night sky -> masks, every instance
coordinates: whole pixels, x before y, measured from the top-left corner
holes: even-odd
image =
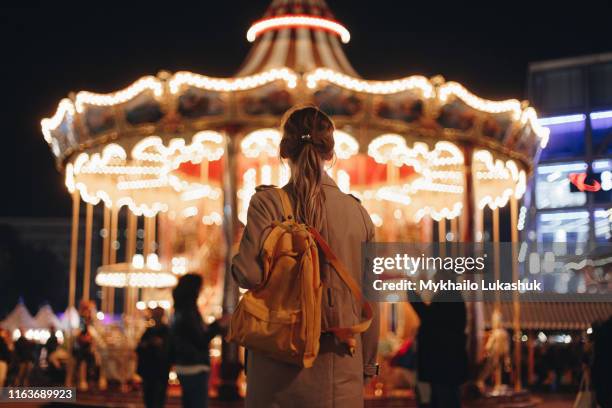
[[[0,31],[2,87],[2,156],[0,163],[3,184],[0,216],[69,216],[70,200],[40,130],[40,120],[53,114],[59,101],[71,91],[87,90],[104,93],[119,90],[144,75],[155,74],[160,70],[188,70],[211,76],[231,76],[239,67],[251,46],[244,38],[249,25],[264,13],[269,1],[203,1],[197,9],[179,7],[173,3],[158,6],[151,2],[145,15],[128,8],[104,4],[104,8],[63,11],[38,9],[0,10]],[[579,28],[574,25],[552,29],[541,20],[553,16],[545,13],[540,17],[529,15],[527,4],[494,2],[486,16],[466,9],[461,16],[437,2],[429,9],[416,8],[417,2],[383,0],[362,2],[329,0],[328,4],[337,17],[351,32],[352,38],[345,51],[356,70],[366,79],[390,79],[415,74],[430,76],[437,74],[462,83],[476,94],[489,99],[525,98],[527,62],[612,51],[612,33],[570,32],[567,28]],[[590,16],[610,16],[610,5],[607,10],[588,9]],[[414,31],[445,28],[446,32]],[[484,29],[479,33],[461,31],[467,29]],[[473,17],[464,25],[463,14]],[[508,19],[507,12],[515,13]]]

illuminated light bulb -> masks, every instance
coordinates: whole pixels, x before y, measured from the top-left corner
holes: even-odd
[[[82,113],[85,105],[104,106],[110,106],[127,102],[146,90],[151,90],[157,98],[163,94],[163,85],[161,81],[155,77],[151,76],[146,76],[141,78],[125,89],[113,93],[105,94],[100,94],[84,91],[79,92],[76,97],[75,103],[77,112]]]
[[[612,188],[612,172],[608,170],[601,172],[601,189],[604,191],[610,191]]]
[[[358,153],[359,149],[359,144],[355,138],[349,134],[343,131],[335,130],[333,134],[334,140],[334,149],[336,156],[340,159],[348,159]]]
[[[97,319],[99,320],[103,320],[105,317],[104,313],[102,311],[98,311],[96,314]]]
[[[247,157],[252,158],[256,158],[263,154],[270,158],[277,157],[281,138],[280,132],[275,129],[260,129],[252,132],[245,136],[245,137],[241,142],[240,147],[243,154]]]
[[[381,216],[375,213],[371,213],[370,216],[371,219],[373,223],[376,227],[381,227],[383,224],[383,220]]]
[[[147,305],[150,309],[155,309],[158,305],[156,301],[152,300],[148,302]]]
[[[147,255],[146,261],[146,265],[148,269],[157,270],[161,270],[162,267],[159,261],[158,255],[155,253],[151,253]]]
[[[338,186],[341,191],[345,193],[349,193],[350,191],[350,175],[345,171],[341,169],[337,171],[337,180]]]
[[[284,80],[288,88],[294,88],[297,83],[297,75],[287,68],[273,68],[273,69],[249,76],[231,79],[221,78],[214,78],[188,72],[177,72],[169,81],[169,87],[172,94],[177,94],[182,86],[186,85],[208,90],[224,92],[229,92],[252,89],[277,80]]]
[[[512,99],[501,101],[489,101],[481,98],[471,93],[464,87],[460,84],[452,81],[441,85],[438,91],[438,97],[442,102],[446,102],[451,95],[456,96],[470,106],[478,110],[490,113],[496,113],[511,112],[519,115],[522,111],[520,102],[516,99]]]
[[[136,308],[139,310],[144,310],[146,309],[146,305],[144,301],[138,301],[136,304]]]
[[[144,256],[141,254],[135,254],[132,259],[132,267],[136,269],[140,269],[144,268],[145,263],[144,260]]]
[[[378,163],[385,164],[389,162],[403,162],[403,158],[408,156],[409,152],[405,139],[401,135],[395,134],[384,134],[373,139],[368,146],[368,154]]]
[[[268,185],[272,184],[272,170],[270,165],[262,165],[260,169],[261,184]]]
[[[302,27],[318,29],[323,29],[334,33],[339,36],[343,43],[348,43],[350,40],[350,33],[346,28],[336,21],[324,18],[308,15],[285,15],[272,17],[260,20],[254,23],[247,32],[247,41],[254,42],[258,35],[268,30],[293,27]]]
[[[187,259],[184,257],[173,257],[171,262],[172,264],[171,270],[173,274],[181,275],[185,274],[187,271]]]
[[[70,99],[65,98],[61,100],[55,113],[51,118],[46,118],[41,121],[41,125],[42,131],[44,138],[47,143],[52,143],[52,137],[51,132],[59,127],[67,114],[70,117],[74,116],[75,112],[75,107]]]
[[[198,214],[198,208],[194,206],[192,206],[185,208],[181,213],[181,215],[185,218],[187,218],[195,216]]]
[[[212,212],[211,214],[203,216],[202,219],[203,224],[208,225],[221,225],[222,223],[222,219],[221,215],[217,212]]]
[[[370,93],[375,94],[392,94],[410,90],[418,90],[422,93],[424,97],[429,98],[433,93],[433,87],[427,78],[420,76],[412,76],[396,80],[388,81],[369,81],[349,76],[327,68],[318,68],[306,75],[306,81],[309,88],[316,88],[319,81],[323,80],[353,91]]]

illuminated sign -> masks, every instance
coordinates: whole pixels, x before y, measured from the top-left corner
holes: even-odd
[[[574,192],[578,191],[585,192],[589,192],[608,191],[612,190],[612,172],[608,170],[601,173],[570,173],[569,178],[571,185],[570,191]]]

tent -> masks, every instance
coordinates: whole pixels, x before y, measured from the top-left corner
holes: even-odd
[[[38,326],[38,327],[48,329],[49,327],[53,327],[57,329],[61,328],[61,322],[54,313],[50,305],[46,304],[40,308],[34,318]]]
[[[79,327],[80,318],[77,310],[73,307],[69,307],[62,315],[61,313],[60,322],[60,327],[64,330],[70,330]]]
[[[16,329],[23,328],[28,329],[32,329],[39,328],[37,321],[32,317],[27,309],[24,304],[20,302],[16,306],[7,316],[0,324],[4,328],[12,332]]]

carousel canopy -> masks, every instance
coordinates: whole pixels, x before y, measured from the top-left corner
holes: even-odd
[[[292,1],[274,0],[260,21],[255,22],[247,33],[247,40],[254,41],[254,45],[237,76],[246,76],[276,68],[288,68],[299,73],[308,72],[318,68],[326,68],[354,77],[358,76],[345,55],[341,43],[349,42],[350,34],[341,23],[337,22],[324,0]]]
[[[416,221],[428,213],[435,219],[456,217],[463,209],[466,173],[475,178],[477,205],[495,208],[505,205],[511,196],[520,198],[525,191],[526,179],[548,139],[548,129],[539,127],[535,110],[519,100],[489,101],[472,94],[460,84],[438,77],[430,78],[416,75],[388,81],[364,80],[357,75],[343,53],[341,44],[351,37],[347,29],[335,19],[323,0],[274,0],[262,18],[254,22],[246,37],[255,44],[236,77],[216,78],[188,72],[166,73],[141,78],[127,88],[107,95],[81,91],[61,101],[55,115],[42,121],[42,132],[65,175],[69,191],[77,190],[85,201],[95,204],[102,201],[109,207],[128,206],[134,213],[153,216],[159,212],[170,212],[171,216],[199,216],[206,225],[221,224],[222,213],[220,199],[223,182],[223,157],[229,153],[238,156],[238,198],[244,211],[256,184],[279,184],[287,179],[287,170],[277,164],[279,118],[285,111],[297,103],[314,103],[332,117],[336,125],[337,164],[331,173],[342,189],[361,197],[378,226],[391,214],[398,220],[410,213]]]

